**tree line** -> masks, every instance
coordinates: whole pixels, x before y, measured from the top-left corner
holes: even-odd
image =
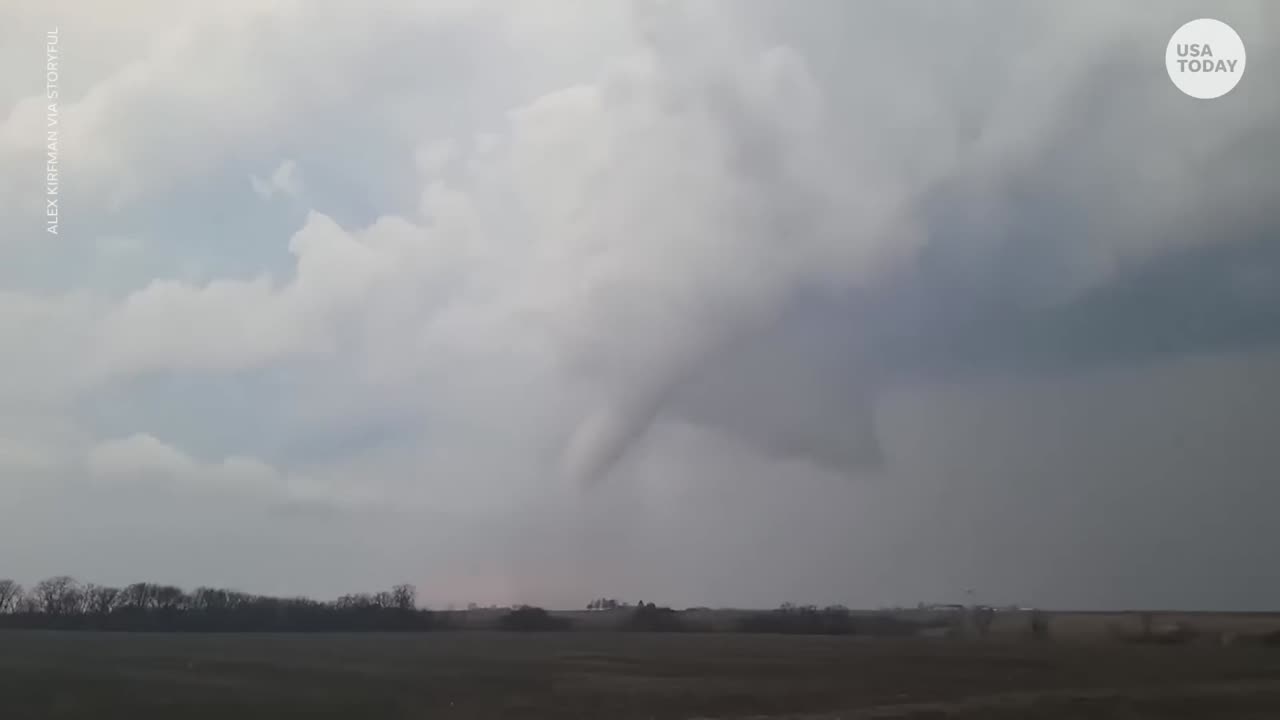
[[[395,585],[390,591],[346,595],[328,603],[302,597],[283,598],[203,586],[189,593],[176,586],[139,582],[121,588],[80,582],[66,575],[41,580],[29,589],[11,580],[0,579],[0,627],[38,629],[78,629],[132,631],[288,632],[293,631],[409,631],[433,629],[437,625],[435,613],[417,607],[416,589],[410,584]]]
[[[416,589],[410,584],[398,584],[388,591],[345,595],[327,603],[303,597],[276,597],[203,586],[189,592],[175,586],[141,582],[119,587],[80,582],[69,576],[56,576],[26,588],[11,580],[0,579],[0,628],[136,631],[282,632],[420,631],[479,626],[469,623],[453,611],[435,612],[418,607]],[[895,612],[854,613],[840,604],[822,608],[785,603],[773,611],[735,612],[727,628],[697,610],[683,612],[643,601],[633,605],[602,597],[588,604],[588,609],[618,611],[612,629],[647,632],[706,632],[727,630],[748,633],[909,636],[927,629],[969,630],[985,636],[995,615],[991,608],[971,608],[958,612],[911,617]],[[523,604],[509,609],[482,626],[507,631],[564,631],[580,627],[579,619]],[[1039,611],[1029,614],[1031,634],[1038,638],[1048,637],[1048,615]],[[587,623],[580,626],[600,629],[601,625]]]

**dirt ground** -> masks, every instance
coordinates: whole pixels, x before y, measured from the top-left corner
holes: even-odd
[[[1280,650],[1274,648],[1159,646],[1014,640],[885,639],[721,634],[652,634],[575,632],[544,634],[472,632],[341,635],[181,635],[0,631],[0,717],[9,718],[380,718],[881,718],[980,718],[1269,719],[1280,717]]]

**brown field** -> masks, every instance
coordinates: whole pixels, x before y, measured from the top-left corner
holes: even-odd
[[[470,631],[405,634],[129,634],[23,631],[0,632],[0,718],[15,718],[411,718],[911,718],[915,719],[1112,718],[1274,719],[1280,716],[1280,648],[1242,645],[1219,647],[1218,631],[1254,634],[1280,627],[1280,618],[1271,615],[1167,614],[1160,621],[1183,620],[1203,632],[1186,645],[1147,645],[1115,641],[1111,627],[1141,627],[1136,614],[1055,613],[1052,641],[1039,643],[1024,637],[1017,616],[1000,617],[986,640],[927,638],[895,639],[719,633],[652,634],[619,632],[505,633]],[[727,621],[720,611],[707,613],[710,620]],[[606,612],[585,619],[604,624]]]

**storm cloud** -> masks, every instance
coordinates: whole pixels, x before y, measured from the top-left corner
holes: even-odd
[[[17,3],[0,15],[0,344],[8,361],[0,379],[0,535],[22,577],[102,568],[102,581],[220,582],[319,594],[410,578],[432,599],[565,603],[625,591],[698,603],[915,602],[975,585],[1017,602],[1253,605],[1280,600],[1280,586],[1252,589],[1218,562],[1256,541],[1223,521],[1242,506],[1205,490],[1205,476],[1228,476],[1260,506],[1277,459],[1257,429],[1274,420],[1280,314],[1278,232],[1280,19],[1266,2],[1031,5],[1013,2],[694,2],[269,4],[126,3],[122,11]],[[1164,73],[1164,44],[1181,23],[1207,14],[1232,24],[1248,47],[1248,71],[1235,91],[1210,102],[1182,96]],[[78,49],[63,60],[64,233],[45,238],[34,176],[43,161],[45,107],[38,64],[45,27]],[[1216,527],[1220,542],[1188,552],[1200,564],[1106,580],[1165,544],[1182,548],[1197,521]],[[1072,543],[1106,542],[1113,560],[1071,563]],[[308,547],[340,548],[338,568],[307,570]],[[71,554],[66,537],[102,549]]]

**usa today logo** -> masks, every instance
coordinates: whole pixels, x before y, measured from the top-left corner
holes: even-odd
[[[1201,99],[1214,99],[1226,94],[1238,84],[1243,74],[1246,62],[1245,49],[1240,36],[1227,24],[1215,19],[1202,18],[1186,23],[1173,34],[1166,49],[1166,66],[1172,82],[1187,95]]]

